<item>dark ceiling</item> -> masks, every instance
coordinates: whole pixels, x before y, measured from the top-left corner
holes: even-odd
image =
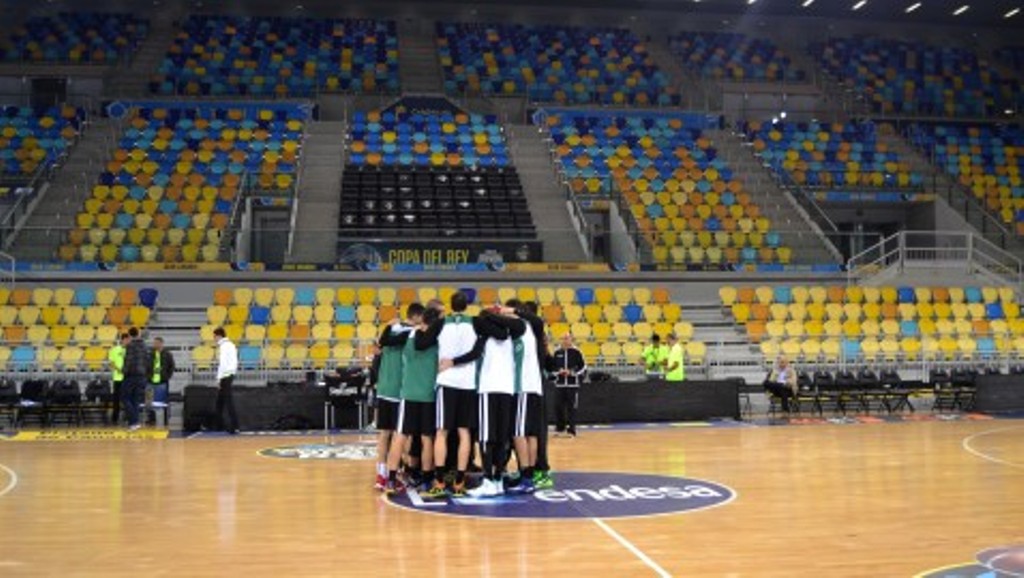
[[[302,5],[308,12],[319,7],[337,10],[344,7],[373,6],[387,11],[386,5],[435,5],[440,4],[487,7],[537,6],[582,9],[592,8],[611,9],[641,13],[645,10],[670,11],[685,14],[716,16],[731,20],[759,15],[802,17],[922,24],[938,24],[976,28],[1024,28],[1024,0],[864,0],[858,11],[852,8],[862,0],[811,0],[807,7],[808,0],[496,0],[355,0],[205,0],[136,0],[93,0],[83,4],[80,0],[0,0],[0,7],[7,11],[31,12],[38,9],[91,9],[95,10],[132,8],[151,12],[170,5],[199,5],[207,9],[215,6],[222,10],[241,11],[256,10],[270,6],[280,10]],[[1021,11],[1008,19],[1005,15],[1016,8]],[[964,6],[969,7],[959,15],[954,15],[955,10]],[[908,13],[907,8],[916,4],[920,6]]]

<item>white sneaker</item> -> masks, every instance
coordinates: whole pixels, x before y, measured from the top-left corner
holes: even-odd
[[[505,492],[503,481],[500,480],[496,482],[492,482],[492,492],[489,497],[495,497],[503,495]]]
[[[128,431],[132,432],[140,430],[142,426],[139,424],[135,424],[130,426],[129,425]]]
[[[472,489],[467,491],[467,495],[473,498],[479,498],[490,497],[497,494],[493,494],[492,481],[486,478],[484,478],[478,487]]]

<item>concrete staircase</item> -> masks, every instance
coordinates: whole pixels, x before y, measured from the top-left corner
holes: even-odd
[[[946,200],[975,231],[986,239],[1014,254],[1019,258],[1024,259],[1024,242],[1009,229],[987,211],[979,201],[970,195],[944,171],[932,164],[923,153],[914,147],[903,137],[893,134],[879,134],[878,140],[898,155],[900,159],[908,164],[910,170],[924,175],[924,190]]]
[[[433,33],[428,22],[412,21],[406,21],[399,24],[399,71],[402,90],[406,93],[439,93],[443,91],[442,73],[437,55]]]
[[[511,155],[519,174],[533,219],[544,248],[544,260],[548,262],[584,262],[588,260],[571,222],[563,188],[559,185],[548,144],[541,133],[533,126],[525,124],[507,124],[504,129],[509,142]]]
[[[50,261],[55,259],[58,247],[64,242],[68,230],[75,227],[75,215],[83,209],[84,202],[91,194],[92,188],[112,155],[120,135],[120,127],[115,121],[104,118],[95,118],[70,153],[66,162],[58,171],[15,239],[11,251],[21,261]]]
[[[168,7],[167,11],[162,9],[152,16],[150,32],[128,66],[116,69],[107,79],[105,89],[107,96],[117,98],[128,98],[144,96],[148,93],[148,82],[157,69],[178,30],[176,23],[179,11]]]
[[[296,217],[292,251],[287,260],[294,263],[334,263],[336,259],[337,228],[339,220],[341,185],[345,159],[345,142],[346,124],[340,121],[318,121],[310,124],[303,145],[300,184],[298,194],[298,213]]]
[[[648,53],[662,72],[668,76],[672,86],[677,87],[682,95],[682,103],[686,108],[694,110],[720,110],[722,106],[721,97],[721,90],[687,70],[679,62],[679,58],[672,54],[666,38],[658,38],[652,34],[653,41],[646,43]]]
[[[751,195],[752,201],[760,207],[762,214],[771,220],[773,230],[781,233],[783,244],[792,248],[792,263],[833,263],[841,260],[840,254],[827,240],[805,211],[791,194],[778,185],[774,177],[753,154],[752,148],[746,145],[741,137],[722,130],[709,130],[704,133],[711,138],[720,156],[726,159],[735,176],[744,182],[746,191]]]

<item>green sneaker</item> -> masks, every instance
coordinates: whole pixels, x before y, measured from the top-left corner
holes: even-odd
[[[429,489],[421,494],[421,497],[426,500],[438,500],[447,498],[448,495],[446,489],[445,484],[441,482],[435,481]]]
[[[554,487],[554,482],[549,472],[544,472],[537,470],[533,477],[533,482],[536,489],[548,489]]]

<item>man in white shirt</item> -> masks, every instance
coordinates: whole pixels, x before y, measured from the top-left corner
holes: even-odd
[[[236,346],[226,336],[226,331],[221,327],[214,329],[214,336],[218,350],[218,361],[216,377],[218,381],[219,389],[216,404],[216,415],[223,425],[223,413],[226,407],[229,419],[224,430],[231,434],[237,434],[239,429],[236,411],[233,399],[232,386],[234,378],[238,368],[238,356]]]
[[[468,467],[472,442],[471,430],[477,426],[476,368],[474,364],[462,360],[470,358],[478,340],[478,333],[474,325],[474,319],[465,314],[468,304],[468,296],[459,290],[450,298],[451,314],[433,323],[426,331],[418,333],[416,337],[418,349],[426,349],[436,344],[440,363],[436,380],[436,429],[434,453],[436,481],[426,496],[433,498],[443,496],[447,490],[445,480],[449,431],[456,431],[458,435],[456,470],[451,490],[454,495],[462,495],[465,490],[465,474]]]

